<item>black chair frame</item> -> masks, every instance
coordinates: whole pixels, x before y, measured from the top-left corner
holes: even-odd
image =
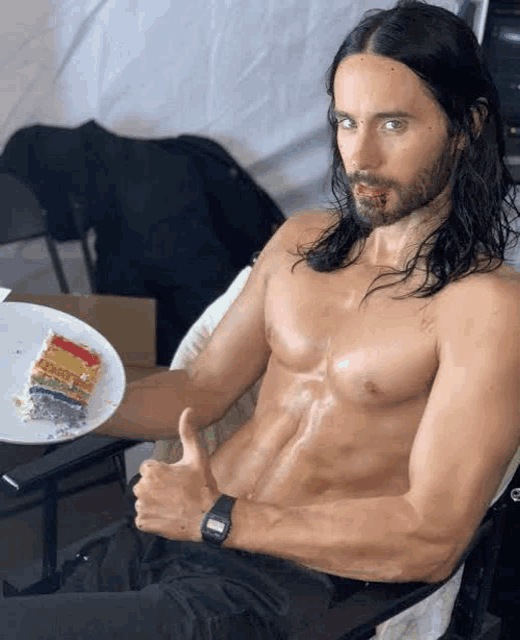
[[[5,494],[18,497],[25,496],[37,491],[43,494],[41,499],[7,513],[0,514],[5,517],[19,510],[24,510],[42,503],[43,511],[42,529],[43,533],[42,578],[46,579],[53,575],[57,570],[58,532],[57,512],[59,500],[70,492],[59,492],[59,483],[61,479],[107,458],[112,458],[116,470],[114,475],[99,478],[97,483],[118,480],[122,485],[122,493],[125,489],[124,478],[126,477],[124,465],[124,451],[144,440],[121,439],[104,436],[96,436],[86,435],[72,442],[49,447],[44,455],[5,474],[1,478],[0,486]],[[73,489],[73,494],[87,489],[97,482],[87,484]]]
[[[18,178],[10,174],[1,173],[0,177],[3,202],[2,225],[0,229],[0,244],[4,244],[41,237],[44,238],[51,260],[55,275],[58,281],[61,293],[68,294],[70,290],[58,252],[55,242],[48,230],[48,214],[40,205],[30,187]]]

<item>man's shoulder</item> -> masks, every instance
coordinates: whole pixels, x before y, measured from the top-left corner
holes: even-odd
[[[337,219],[334,213],[330,210],[318,209],[313,209],[311,210],[304,210],[294,213],[289,219],[295,229],[297,227],[306,228],[306,227],[324,230],[330,227]]]
[[[451,304],[456,300],[463,298],[467,301],[484,296],[488,299],[492,298],[498,301],[502,300],[506,303],[509,299],[512,302],[520,296],[520,273],[508,266],[504,264],[492,271],[470,274],[446,286],[442,293],[442,297]]]
[[[335,223],[336,219],[333,213],[323,210],[304,210],[294,214],[287,219],[277,232],[277,245],[281,247],[294,249],[299,245],[309,244],[315,241],[328,229]]]
[[[454,332],[468,334],[479,334],[481,338],[493,332],[496,337],[505,336],[518,331],[518,314],[520,314],[520,274],[506,265],[502,266],[492,272],[471,274],[447,286],[441,293],[438,299],[437,314],[440,333],[439,337],[453,335]]]

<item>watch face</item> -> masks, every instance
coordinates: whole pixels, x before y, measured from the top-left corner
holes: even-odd
[[[219,546],[223,543],[227,536],[231,526],[230,513],[236,499],[223,493],[216,502],[212,509],[205,516],[201,526],[201,533],[203,541]]]
[[[226,527],[226,523],[212,516],[207,520],[206,524],[206,528],[215,533],[220,534],[224,532]]]

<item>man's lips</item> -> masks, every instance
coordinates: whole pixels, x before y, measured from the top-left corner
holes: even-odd
[[[382,195],[385,190],[384,188],[369,187],[365,185],[361,184],[356,184],[355,187],[356,192],[360,195],[371,197],[379,196]]]

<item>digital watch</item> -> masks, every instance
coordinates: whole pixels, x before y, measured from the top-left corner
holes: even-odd
[[[220,546],[226,538],[231,528],[231,521],[230,514],[236,500],[234,497],[224,494],[222,494],[217,500],[211,509],[204,517],[201,527],[201,533],[203,541],[216,546]]]

